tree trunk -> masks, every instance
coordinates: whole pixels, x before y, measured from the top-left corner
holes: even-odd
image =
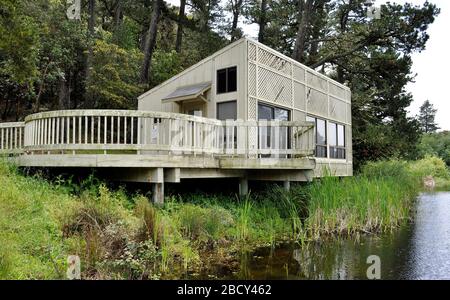
[[[140,74],[140,84],[150,84],[150,70],[153,53],[156,43],[157,33],[157,29],[161,11],[162,0],[154,0],[152,7],[152,12],[150,25],[146,36],[144,50],[144,59]]]
[[[236,33],[239,17],[242,6],[242,0],[231,0],[232,10],[233,16],[231,32],[231,42],[235,41],[237,38],[237,31]]]
[[[58,93],[58,109],[62,110],[66,109],[70,109],[70,81],[65,80],[67,79],[62,78],[59,82]]]
[[[114,29],[117,31],[120,27],[122,23],[123,19],[123,15],[122,0],[117,0],[117,1],[114,12]]]
[[[93,56],[93,44],[95,32],[95,25],[96,13],[95,15],[96,0],[89,0],[88,5],[88,11],[89,15],[88,24],[88,36],[89,40],[88,45],[88,52],[86,60],[86,64],[85,68],[86,96],[87,106],[93,108],[96,106],[95,100],[89,95],[88,91],[88,87],[90,83],[91,79],[91,71]]]
[[[267,0],[261,0],[260,13],[260,14],[258,22],[259,27],[258,40],[259,42],[264,43],[265,37],[265,29],[267,21],[266,19],[267,15]]]
[[[310,20],[313,7],[313,0],[300,0],[299,3],[299,26],[297,34],[296,40],[293,51],[292,58],[300,62],[303,62],[304,51],[305,49],[305,44],[307,40],[308,28],[310,24]]]
[[[180,53],[181,51],[182,42],[183,30],[183,24],[185,17],[185,10],[186,0],[180,0],[180,6],[179,13],[177,30],[176,41],[175,49],[177,53]]]

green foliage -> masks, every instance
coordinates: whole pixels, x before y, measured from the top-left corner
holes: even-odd
[[[331,233],[346,234],[389,230],[409,219],[414,199],[420,189],[422,177],[432,175],[437,180],[449,180],[450,176],[443,161],[435,157],[428,157],[422,160],[411,162],[398,160],[369,163],[363,167],[360,175],[347,178],[326,177],[306,185],[293,185],[289,193],[277,186],[269,187],[266,192],[238,200],[233,197],[198,194],[167,198],[164,206],[154,206],[143,195],[129,196],[121,189],[112,191],[92,176],[76,189],[71,182],[58,179],[52,184],[37,176],[29,177],[22,175],[18,169],[4,162],[0,162],[0,179],[2,186],[0,197],[0,279],[51,279],[64,278],[67,255],[79,255],[82,262],[82,278],[87,279],[148,279],[171,278],[178,265],[184,271],[193,270],[206,263],[210,254],[214,260],[220,260],[238,250],[264,245],[272,245],[287,240],[304,242]]]
[[[88,84],[88,89],[93,98],[96,99],[99,108],[110,108],[131,109],[137,106],[136,100],[138,95],[144,91],[138,84],[138,72],[142,59],[142,54],[136,50],[127,51],[114,44],[110,44],[104,41],[98,40],[95,44],[93,50],[94,56],[92,74],[92,79]]]
[[[437,156],[443,159],[448,166],[450,166],[450,131],[444,131],[442,132],[426,134],[422,135],[420,143],[418,147],[419,149],[419,156],[424,157],[427,155],[433,156]]]
[[[436,132],[439,128],[435,122],[435,116],[437,111],[430,102],[431,101],[427,100],[421,105],[418,117],[418,119],[422,132],[427,133],[431,133]]]
[[[37,37],[38,30],[37,25],[34,20],[25,13],[27,8],[25,1],[9,0],[0,0],[0,75],[6,74],[14,81],[20,84],[25,83],[32,83],[38,73],[37,64],[37,56],[39,47],[39,43]]]
[[[182,71],[181,61],[179,55],[176,51],[172,50],[173,51],[167,51],[159,50],[155,52],[151,69],[152,75],[151,77],[155,85],[156,85],[165,81],[176,75]]]

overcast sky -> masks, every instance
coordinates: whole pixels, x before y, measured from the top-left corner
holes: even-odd
[[[441,9],[441,13],[428,30],[430,37],[425,50],[420,53],[413,54],[413,71],[417,76],[414,83],[410,83],[406,89],[414,95],[414,101],[409,108],[410,115],[416,115],[419,111],[420,106],[427,98],[438,110],[436,120],[440,128],[446,130],[450,130],[450,105],[449,96],[445,88],[450,86],[450,61],[449,57],[450,51],[450,1],[446,0],[430,0],[430,2],[435,4]],[[240,25],[243,29],[245,34],[253,38],[257,36],[258,28],[257,24],[248,25],[244,24],[241,19]],[[394,1],[389,1],[402,4],[406,2],[412,3],[418,5],[422,5],[426,0],[396,0]],[[179,0],[168,0],[168,2],[174,5],[179,5]],[[376,5],[381,5],[387,2],[386,0],[377,0]]]

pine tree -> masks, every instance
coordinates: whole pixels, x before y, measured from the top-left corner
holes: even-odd
[[[436,122],[435,121],[435,117],[437,110],[438,109],[434,109],[433,104],[431,104],[429,100],[426,100],[422,105],[420,108],[420,112],[418,117],[419,123],[420,121],[421,130],[425,133],[430,133],[434,132],[439,129]]]

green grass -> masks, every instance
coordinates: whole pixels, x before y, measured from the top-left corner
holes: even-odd
[[[309,184],[293,185],[289,193],[277,186],[271,186],[266,191],[250,195],[243,199],[218,195],[209,195],[200,193],[167,197],[163,207],[152,206],[148,198],[141,195],[129,195],[122,190],[112,191],[105,185],[92,176],[79,186],[59,178],[50,182],[38,176],[26,176],[19,170],[4,162],[0,162],[0,179],[2,191],[0,198],[0,279],[57,279],[65,277],[67,255],[79,255],[82,263],[82,277],[96,279],[139,279],[172,278],[179,272],[194,270],[207,264],[209,258],[215,261],[232,256],[236,256],[239,251],[260,246],[273,246],[282,241],[298,241],[302,243],[325,235],[338,234],[352,234],[358,232],[378,232],[393,229],[409,219],[414,200],[421,188],[421,178],[431,175],[439,182],[449,182],[449,173],[442,161],[431,156],[419,161],[408,162],[394,160],[367,164],[357,176],[345,178],[326,177]]]

